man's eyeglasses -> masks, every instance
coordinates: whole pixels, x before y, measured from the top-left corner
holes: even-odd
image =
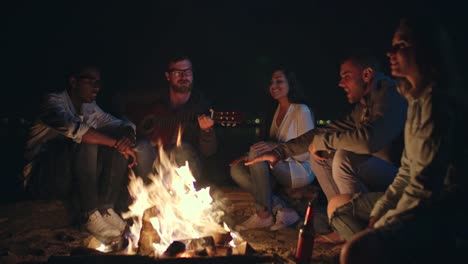
[[[94,87],[101,87],[102,85],[102,84],[101,80],[98,80],[94,77],[82,75],[77,77],[79,78],[77,79],[88,80],[90,81],[86,82]]]
[[[170,74],[175,77],[188,76],[192,76],[193,74],[193,73],[192,69],[181,70],[175,69],[171,69],[173,70],[169,70],[169,74]]]

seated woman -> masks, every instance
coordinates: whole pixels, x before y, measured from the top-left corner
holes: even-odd
[[[285,69],[277,69],[273,71],[269,92],[273,99],[277,101],[277,105],[270,128],[269,141],[260,141],[251,146],[248,153],[230,163],[231,169],[231,177],[240,187],[250,192],[255,198],[258,212],[242,223],[234,228],[239,231],[247,229],[260,228],[271,226],[270,230],[277,230],[288,226],[296,222],[299,218],[298,214],[290,208],[283,208],[280,200],[275,198],[275,203],[273,207],[272,187],[274,181],[287,188],[299,188],[310,184],[315,177],[310,167],[309,152],[289,158],[283,162],[278,163],[271,169],[266,161],[247,167],[244,162],[275,148],[278,144],[299,136],[314,128],[314,118],[313,114],[307,105],[302,102],[301,91],[294,74]],[[276,212],[276,222],[272,219]]]
[[[450,52],[446,48],[450,40],[440,24],[435,23],[435,19],[425,13],[423,17],[415,15],[401,20],[392,40],[392,48],[388,53],[392,75],[400,79],[399,90],[409,101],[408,114],[405,129],[405,146],[398,174],[385,193],[369,193],[355,196],[352,201],[331,210],[331,225],[348,241],[344,246],[341,253],[341,263],[432,263],[451,262],[457,248],[457,240],[466,238],[467,205],[466,201],[467,179],[466,175],[467,151],[465,136],[462,131],[465,108],[454,97],[457,87],[455,80],[456,67],[450,64]],[[337,195],[338,200],[343,198]]]

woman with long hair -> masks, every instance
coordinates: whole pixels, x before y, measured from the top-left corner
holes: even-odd
[[[271,150],[279,144],[301,135],[314,128],[314,117],[309,107],[304,102],[301,89],[294,73],[284,68],[277,68],[272,74],[269,92],[277,104],[270,127],[268,140],[255,143],[250,148],[249,152],[230,163],[232,179],[242,188],[250,192],[255,198],[257,206],[257,212],[244,222],[234,228],[240,230],[269,227],[273,230],[277,230],[295,223],[299,218],[298,214],[291,208],[287,208],[283,202],[271,193],[275,183],[287,188],[297,188],[305,186],[311,183],[315,177],[310,167],[309,152],[289,158],[285,162],[279,163],[271,169],[266,161],[252,166],[245,166],[244,162],[248,160]]]

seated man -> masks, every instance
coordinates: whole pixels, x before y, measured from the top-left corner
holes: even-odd
[[[137,125],[138,141],[136,154],[139,162],[135,169],[137,175],[147,179],[148,174],[153,172],[154,162],[158,162],[157,155],[158,147],[162,146],[169,155],[175,158],[175,162],[180,166],[188,161],[190,169],[196,181],[200,184],[203,158],[210,156],[216,152],[217,146],[217,139],[213,128],[214,122],[207,114],[210,109],[210,104],[200,91],[193,89],[193,73],[191,60],[185,56],[175,56],[169,60],[165,74],[168,86],[151,104],[144,106],[135,105],[128,108],[128,115]],[[181,137],[178,141],[178,133],[181,133]]]
[[[79,211],[87,219],[84,223],[86,229],[92,234],[100,238],[108,238],[117,237],[122,234],[126,226],[125,222],[114,212],[114,206],[127,173],[127,167],[132,167],[136,162],[136,156],[131,148],[135,140],[135,126],[130,122],[118,119],[102,110],[95,102],[97,94],[101,88],[101,79],[100,72],[94,65],[77,65],[69,74],[67,88],[60,92],[48,94],[42,103],[38,116],[31,128],[25,147],[25,157],[27,164],[24,169],[25,179],[27,187],[36,198],[67,198],[70,193],[76,194],[79,201]]]
[[[298,137],[280,145],[272,151],[264,154],[245,164],[249,165],[261,161],[269,161],[272,167],[280,160],[310,151],[312,169],[329,202],[331,198],[339,194],[351,194],[360,192],[379,191],[385,190],[395,177],[402,148],[402,136],[403,128],[406,117],[406,103],[403,97],[396,92],[394,81],[379,71],[378,64],[374,58],[366,54],[356,54],[345,59],[341,65],[339,86],[345,90],[349,103],[355,104],[353,111],[342,120],[333,121],[328,125],[311,130]]]

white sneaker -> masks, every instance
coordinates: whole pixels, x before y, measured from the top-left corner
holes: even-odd
[[[290,208],[281,208],[281,209],[277,211],[276,217],[275,224],[270,227],[270,230],[274,231],[285,228],[293,224],[298,221],[300,217],[299,216],[296,211]]]
[[[248,229],[261,228],[267,227],[272,225],[273,223],[273,218],[270,214],[267,218],[262,218],[257,215],[256,213],[249,218],[241,224],[236,226],[235,229],[236,231],[240,231]]]
[[[96,210],[95,212],[90,215],[89,216],[87,221],[85,224],[86,229],[93,235],[100,237],[105,237],[107,238],[120,236],[121,232],[115,227],[107,223],[104,219],[100,212]]]
[[[106,222],[114,227],[116,227],[121,233],[125,230],[126,226],[126,222],[111,208],[110,208],[104,213],[103,214],[103,218]]]

